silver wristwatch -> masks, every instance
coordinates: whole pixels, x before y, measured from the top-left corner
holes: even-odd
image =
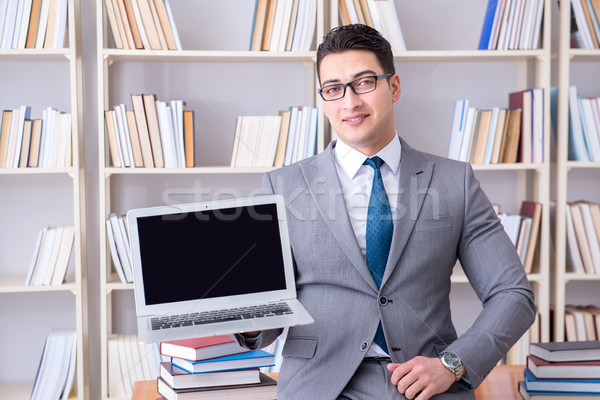
[[[463,364],[459,357],[455,354],[450,352],[445,352],[440,354],[440,358],[442,365],[451,371],[455,376],[455,381],[459,381],[465,373],[465,369]]]

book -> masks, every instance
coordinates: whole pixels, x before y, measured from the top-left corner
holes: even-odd
[[[190,110],[183,110],[184,136],[185,158],[185,167],[190,168],[194,167],[195,161],[194,136],[194,112]]]
[[[221,386],[202,388],[176,389],[171,387],[161,378],[157,378],[157,392],[167,400],[229,400],[276,399],[277,381],[264,374],[260,373],[260,383],[229,386]]]
[[[526,273],[531,273],[533,269],[533,264],[537,247],[539,232],[541,223],[542,209],[542,204],[540,203],[529,201],[522,201],[520,214],[527,217],[531,218],[532,222],[531,226],[530,237],[524,261],[524,269]]]
[[[274,355],[263,350],[252,351],[219,357],[206,360],[193,361],[177,358],[172,358],[171,362],[175,365],[191,373],[224,371],[229,370],[266,367],[274,365]]]
[[[256,0],[252,29],[250,48],[251,51],[260,51],[261,49],[262,39],[265,25],[265,21],[267,10],[268,4],[268,0]]]
[[[50,332],[46,339],[34,382],[30,399],[35,400],[67,398],[72,387],[75,367],[76,341],[76,336],[75,331],[67,330],[55,330]]]
[[[176,366],[169,362],[160,362],[160,376],[171,388],[175,389],[196,388],[248,384],[260,383],[260,371],[258,368],[229,371],[202,373],[192,374]]]
[[[519,140],[521,133],[521,120],[522,110],[520,109],[511,109],[508,117],[508,126],[505,140],[503,144],[501,163],[513,163],[517,162],[518,156]]]
[[[584,268],[586,273],[592,274],[596,273],[596,271],[592,256],[590,245],[585,229],[585,225],[582,212],[579,206],[575,203],[568,203],[567,206],[570,212],[575,233],[575,237]]]
[[[142,95],[147,124],[152,152],[155,167],[162,168],[165,166],[163,155],[163,148],[162,144],[157,111],[156,104],[157,99],[155,94],[144,94]],[[136,120],[137,122],[137,115]]]
[[[165,3],[165,0],[154,0],[154,4],[156,8],[159,21],[163,32],[165,36],[166,45],[169,50],[177,50],[177,46],[174,33],[170,22],[167,10]]]
[[[488,140],[491,121],[493,110],[490,109],[480,110],[480,116],[479,125],[476,138],[475,145],[471,162],[474,164],[483,164]]]
[[[521,115],[520,153],[519,158],[520,162],[525,163],[532,163],[532,120],[533,98],[533,88],[521,91],[509,93],[509,108],[519,108],[522,110]]]
[[[574,342],[556,342],[534,343],[530,345],[529,353],[546,361],[554,362],[569,361],[600,360],[600,341],[576,341]]]
[[[216,336],[195,338],[161,342],[160,345],[160,351],[163,356],[175,357],[192,361],[207,359],[240,353],[250,351],[242,346],[233,338],[229,335],[220,335]]]
[[[530,354],[527,358],[527,367],[535,377],[540,378],[597,378],[600,374],[600,360],[591,360],[567,362],[549,362]]]
[[[567,398],[572,398],[575,400],[598,400],[600,397],[600,395],[595,393],[589,394],[579,393],[567,391],[568,392],[559,392],[537,391],[529,390],[527,389],[525,381],[518,381],[518,391],[521,396],[524,400],[559,400]]]
[[[489,0],[486,8],[485,13],[483,24],[478,47],[478,50],[488,50],[490,43],[494,21],[497,14],[500,6],[498,0]]]

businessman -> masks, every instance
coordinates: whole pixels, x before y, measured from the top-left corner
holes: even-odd
[[[533,322],[535,311],[533,295],[518,256],[468,164],[424,153],[411,148],[394,125],[393,107],[400,97],[400,78],[395,72],[390,43],[372,28],[356,24],[332,29],[317,49],[317,66],[323,109],[338,137],[321,154],[266,174],[262,185],[265,192],[282,194],[286,200],[299,299],[315,319],[314,324],[290,328],[283,351],[278,390],[278,399],[474,399],[473,391]],[[452,323],[449,298],[452,272],[458,258],[484,308],[471,327],[458,338]],[[250,348],[264,347],[276,339],[282,330],[238,334],[238,340]]]

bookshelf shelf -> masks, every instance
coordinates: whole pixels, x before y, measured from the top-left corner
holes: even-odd
[[[566,170],[577,169],[600,169],[600,162],[591,162],[571,161],[567,161],[564,166],[568,169]]]
[[[533,164],[511,163],[500,163],[498,164],[472,164],[473,170],[478,171],[495,171],[493,170],[502,171],[512,171],[510,170],[519,171],[530,171],[545,172],[545,164]]]
[[[19,61],[23,60],[28,61],[68,61],[71,56],[71,51],[67,48],[63,49],[4,49],[0,50],[0,59],[7,61]]]
[[[30,174],[34,175],[41,174],[64,174],[73,175],[75,169],[71,167],[67,167],[63,168],[4,168],[0,169],[0,175],[18,175],[23,174],[27,175]]]
[[[206,167],[183,168],[105,168],[105,176],[116,175],[167,175],[171,174],[180,175],[185,175],[189,174],[193,175],[198,174],[262,174],[273,169],[274,168],[239,168],[224,166],[204,166]]]
[[[567,283],[573,281],[600,281],[600,274],[594,274],[574,273],[570,273],[568,272],[564,274],[564,279],[565,283]]]
[[[534,50],[528,51],[522,50],[502,51],[496,50],[490,51],[468,50],[408,50],[406,51],[398,51],[394,52],[394,60],[397,62],[430,62],[434,61],[447,62],[453,61],[464,62],[489,62],[512,61],[534,61],[545,56],[545,51],[541,50]]]
[[[196,62],[278,62],[290,63],[307,62],[315,62],[316,52],[264,52],[242,51],[217,51],[195,50],[168,51],[164,50],[136,50],[104,49],[102,53],[105,58],[110,61],[129,62]]]

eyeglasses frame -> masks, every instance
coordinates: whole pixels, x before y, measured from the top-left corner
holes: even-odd
[[[335,83],[323,86],[318,89],[319,94],[324,101],[335,101],[344,98],[346,92],[346,88],[349,86],[355,95],[360,95],[370,93],[376,90],[378,80],[386,78],[394,75],[390,73],[384,73],[386,74],[374,75],[370,75],[362,76],[344,84],[339,83]],[[371,90],[367,92],[361,93],[357,93],[353,85],[351,84],[366,78],[375,78],[375,87]],[[325,99],[322,92],[324,88],[325,89],[332,86],[336,86],[341,85],[343,89],[341,97],[333,99]]]

